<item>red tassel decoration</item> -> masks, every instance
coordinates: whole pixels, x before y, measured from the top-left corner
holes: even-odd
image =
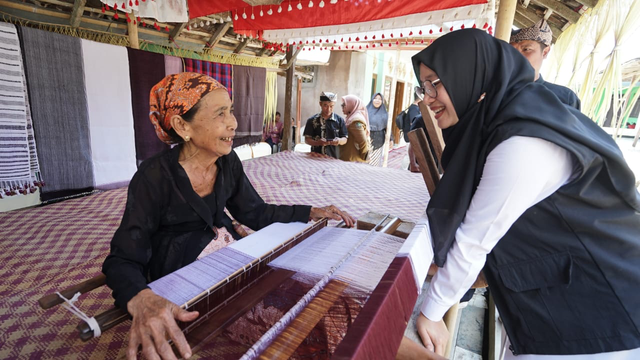
[[[419,35],[422,35],[423,33],[421,29],[419,32]]]
[[[474,23],[472,27],[474,30],[476,28],[476,24]]]
[[[391,47],[393,45],[390,43],[388,43],[388,46]]]
[[[383,38],[381,39],[385,39],[385,35],[383,33],[381,37]]]
[[[376,47],[375,43],[371,45],[373,46],[371,47],[375,48]]]
[[[400,38],[403,38],[403,33],[400,33]]]
[[[119,19],[118,13],[116,11],[113,17],[115,17],[113,18],[117,20],[118,19]]]
[[[454,30],[453,25],[450,29],[450,33],[451,32]]]
[[[104,6],[102,6],[101,11],[102,13],[106,13],[104,12],[106,11]]]
[[[433,34],[433,30],[431,28],[429,31],[429,34]]]
[[[375,40],[376,38],[375,34],[374,36],[373,34],[372,39]]]
[[[116,2],[113,6],[114,10],[117,10],[118,7]]]
[[[413,34],[412,30],[411,32],[410,30],[409,36],[412,36]]]
[[[333,44],[337,44],[337,41],[335,40],[334,39]]]
[[[132,0],[130,0],[129,3],[129,7],[132,7],[133,5],[133,4]]]
[[[399,45],[399,41],[395,41],[397,42],[394,44]]]
[[[358,41],[356,42],[360,41],[360,38],[359,37],[356,37],[355,41]]]
[[[137,6],[139,6],[139,1],[137,0],[135,2],[136,7]]]
[[[461,29],[465,29],[465,25],[463,23],[461,26]]]
[[[109,5],[105,5],[106,10],[110,10],[110,9]]]
[[[393,38],[393,33],[391,33],[390,36],[390,38]]]
[[[124,2],[123,1],[121,9],[125,9],[125,7],[126,7]]]
[[[424,39],[422,39],[421,42],[421,44],[424,44]]]
[[[486,29],[489,25],[486,21],[484,25],[483,24],[483,29]]]
[[[349,37],[348,40],[350,43],[352,41],[351,37]]]
[[[367,40],[368,38],[365,34],[364,40]]]
[[[442,32],[443,30],[442,26],[439,30],[439,32]]]
[[[141,19],[138,15],[137,18],[136,17],[138,24],[141,20]]]

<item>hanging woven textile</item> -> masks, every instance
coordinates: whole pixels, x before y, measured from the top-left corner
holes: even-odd
[[[14,25],[6,23],[0,23],[0,57],[0,63],[0,93],[0,196],[24,194],[35,192],[37,186],[42,186],[30,111],[20,44],[17,31]]]

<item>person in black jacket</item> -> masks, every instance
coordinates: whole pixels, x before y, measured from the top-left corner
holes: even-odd
[[[416,326],[425,345],[442,354],[448,335],[441,317],[470,287],[482,269],[505,328],[511,352],[504,359],[519,359],[522,354],[527,359],[589,354],[588,359],[640,359],[640,294],[637,290],[640,279],[640,195],[635,188],[635,177],[614,140],[590,119],[574,108],[565,105],[546,87],[534,81],[534,69],[511,45],[477,29],[463,29],[445,35],[411,58],[425,104],[433,111],[446,143],[441,159],[444,174],[429,201],[427,209],[435,263],[439,268],[427,291]]]
[[[275,222],[304,222],[325,217],[343,221],[351,227],[355,219],[333,206],[318,208],[304,205],[280,206],[265,203],[250,183],[232,146],[237,125],[228,91],[214,79],[197,73],[181,73],[166,77],[150,91],[150,117],[159,138],[166,143],[178,145],[143,162],[130,183],[125,211],[120,225],[111,241],[111,252],[104,261],[103,272],[107,278],[107,285],[113,290],[116,306],[127,309],[133,318],[126,357],[134,360],[140,344],[146,357],[172,359],[176,358],[166,340],[168,334],[184,358],[190,357],[191,351],[175,320],[192,321],[198,316],[198,312],[189,312],[153,293],[146,284],[192,263],[211,241],[217,239],[218,229],[224,228],[238,238],[231,220],[224,212],[225,206],[235,219],[256,231]]]

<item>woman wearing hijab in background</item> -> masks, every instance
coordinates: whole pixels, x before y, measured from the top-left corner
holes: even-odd
[[[388,123],[388,113],[381,93],[376,93],[366,108],[368,115],[370,127],[370,133],[372,150],[369,163],[374,166],[381,166],[383,157],[382,151],[385,140],[387,123]]]
[[[503,322],[513,355],[508,352],[506,358],[529,359],[565,359],[564,355],[578,355],[570,358],[589,359],[640,359],[640,235],[640,195],[634,187],[634,176],[612,138],[579,111],[564,105],[548,88],[534,82],[534,71],[526,59],[507,43],[496,39],[479,30],[467,29],[446,34],[411,59],[425,102],[433,111],[446,143],[442,158],[444,174],[429,203],[427,210],[435,256],[434,261],[440,268],[431,282],[417,322],[417,328],[426,346],[442,354],[448,335],[441,316],[468,290],[482,268]]]
[[[126,207],[121,223],[111,242],[111,251],[102,267],[118,307],[128,310],[132,317],[127,358],[135,359],[140,344],[147,358],[176,359],[166,337],[170,337],[183,357],[189,358],[191,351],[175,320],[192,321],[198,316],[198,312],[189,312],[153,293],[146,284],[192,263],[209,243],[217,239],[218,229],[224,227],[237,237],[231,221],[224,211],[225,206],[234,218],[256,231],[274,222],[303,222],[324,217],[345,221],[350,227],[354,220],[333,206],[322,208],[301,205],[285,206],[266,204],[251,185],[232,146],[237,124],[227,89],[210,77],[195,73],[182,73],[168,76],[152,88],[150,95],[150,117],[159,138],[166,143],[178,145],[143,162],[130,182]]]
[[[364,162],[368,162],[368,157],[370,148],[369,143],[369,125],[367,111],[363,105],[361,99],[354,95],[347,95],[342,97],[342,109],[345,116],[345,122],[348,132],[348,138],[347,143],[340,148],[340,159],[344,161]]]

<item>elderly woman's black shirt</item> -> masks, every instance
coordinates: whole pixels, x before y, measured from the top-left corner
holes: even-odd
[[[117,306],[126,309],[127,302],[140,291],[147,288],[147,283],[170,273],[194,261],[216,234],[213,228],[226,226],[233,234],[230,218],[223,212],[225,207],[235,219],[255,230],[260,229],[275,222],[308,222],[311,206],[296,205],[292,206],[266,204],[251,185],[235,152],[219,158],[216,163],[218,170],[213,193],[202,198],[195,192],[185,171],[178,162],[179,146],[152,157],[142,163],[130,183],[127,202],[122,221],[111,242],[111,252],[103,264],[103,272],[107,277],[107,285],[112,289]]]

